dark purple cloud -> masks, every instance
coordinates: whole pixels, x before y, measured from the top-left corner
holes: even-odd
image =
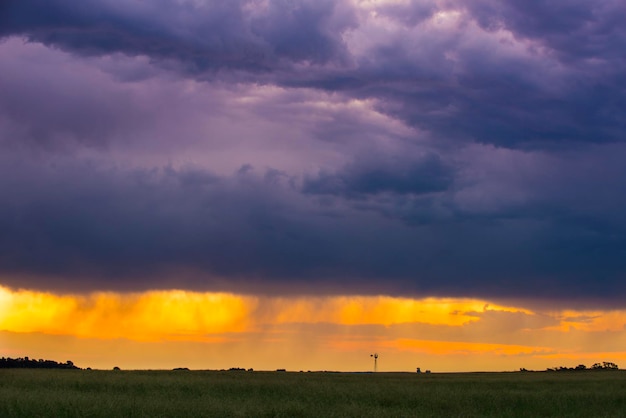
[[[99,1],[81,5],[71,0],[36,0],[18,1],[8,0],[0,22],[4,34],[25,35],[30,40],[61,47],[81,54],[96,55],[120,52],[130,55],[146,55],[160,61],[173,61],[192,74],[227,68],[256,72],[273,70],[281,66],[284,59],[288,63],[309,62],[323,64],[340,60],[346,52],[341,40],[341,32],[356,22],[349,8],[328,0],[294,2],[283,0],[266,3],[240,0],[228,1],[179,2],[171,0],[122,2],[118,1]]]
[[[330,1],[266,2],[250,1],[183,3],[166,0],[155,2],[97,2],[83,7],[66,0],[46,1],[9,1],[2,26],[5,33],[25,36],[29,39],[87,55],[122,53],[131,56],[145,56],[197,78],[216,76],[288,86],[309,86],[348,92],[355,97],[385,99],[380,108],[411,125],[439,132],[443,136],[504,146],[541,148],[573,143],[622,141],[621,133],[626,126],[623,115],[624,95],[615,95],[614,86],[624,86],[624,30],[619,17],[626,13],[619,2],[606,1],[569,3],[486,1],[463,3],[412,2],[407,5],[383,5],[374,10],[376,18],[367,18],[367,10],[358,10],[351,3]]]
[[[548,2],[534,0],[523,2],[508,0],[480,0],[463,4],[482,26],[490,31],[505,28],[520,37],[531,39],[550,48],[561,60],[609,59],[624,62],[624,55],[618,52],[625,46],[626,29],[622,23],[626,15],[626,9],[623,2],[612,0],[594,2],[582,1],[568,1],[564,0]]]
[[[624,170],[626,118],[623,6],[618,2],[415,1],[404,3],[289,1],[176,2],[172,0],[124,2],[115,0],[90,2],[24,0],[3,2],[0,7],[0,272],[5,285],[61,289],[134,289],[178,287],[275,292],[335,292],[595,300],[619,305],[626,294],[626,234]]]
[[[204,171],[154,170],[117,170],[93,164],[57,163],[35,167],[6,163],[2,190],[3,196],[12,196],[10,204],[3,205],[0,227],[3,232],[0,243],[5,283],[16,286],[29,282],[45,288],[106,288],[129,289],[182,286],[198,289],[212,288],[264,291],[353,291],[470,296],[573,297],[580,295],[609,298],[623,293],[624,240],[620,230],[587,214],[520,211],[510,209],[494,215],[476,215],[454,208],[457,212],[444,217],[434,202],[389,196],[386,201],[358,201],[346,208],[340,201],[311,201],[294,188],[275,183],[271,176],[258,176],[249,168],[226,178]],[[380,217],[381,208],[394,212]]]
[[[445,167],[437,155],[418,156],[417,161],[407,162],[397,158],[385,162],[383,156],[378,155],[370,157],[368,161],[361,161],[345,166],[337,173],[320,172],[317,176],[305,179],[303,189],[304,193],[319,194],[358,196],[377,194],[387,192],[402,194],[411,193],[416,194],[444,191],[450,187],[452,179],[452,174],[449,169]]]

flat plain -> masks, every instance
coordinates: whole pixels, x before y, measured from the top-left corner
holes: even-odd
[[[232,417],[553,417],[626,417],[626,371],[475,373],[348,373],[296,372],[194,371],[129,371],[0,369],[0,417],[185,417],[189,416]]]

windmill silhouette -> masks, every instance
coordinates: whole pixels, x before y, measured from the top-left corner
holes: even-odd
[[[377,360],[379,356],[377,353],[374,353],[369,356],[374,358],[374,372],[377,372]]]

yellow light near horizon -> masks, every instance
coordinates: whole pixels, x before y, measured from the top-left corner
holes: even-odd
[[[291,323],[295,322],[310,323],[320,323],[325,322],[346,325],[363,325],[368,324],[389,326],[394,324],[409,323],[421,323],[435,325],[460,326],[480,319],[477,314],[488,310],[508,312],[522,312],[528,315],[534,315],[531,311],[525,309],[491,304],[481,300],[471,299],[433,298],[417,299],[401,298],[385,296],[331,296],[325,297],[269,298],[259,301],[258,317],[268,322],[281,323]]]
[[[438,355],[442,356],[477,355],[487,354],[496,356],[537,355],[546,356],[554,354],[554,350],[548,347],[527,346],[519,344],[505,344],[483,343],[456,341],[419,340],[413,339],[402,338],[398,339],[377,342],[377,350],[384,350],[388,352],[398,351],[406,351],[418,354]],[[328,343],[332,348],[343,351],[364,351],[371,348],[371,342],[366,341],[335,340]]]
[[[231,367],[243,363],[248,367],[285,367],[280,362],[286,358],[293,367],[315,364],[324,369],[357,370],[362,367],[359,358],[369,359],[371,352],[380,352],[387,370],[406,370],[407,364],[437,364],[446,371],[505,368],[553,366],[558,359],[592,364],[599,361],[616,361],[626,358],[626,352],[620,351],[626,339],[626,311],[580,311],[534,312],[523,308],[493,304],[480,299],[434,298],[411,299],[386,296],[309,296],[287,297],[255,296],[224,293],[170,290],[135,293],[98,292],[87,294],[59,294],[29,290],[17,290],[0,287],[0,331],[3,353],[39,353],[44,356],[53,349],[63,358],[80,359],[83,364],[114,362],[126,355],[125,349],[110,347],[135,347],[137,354],[126,364],[144,367],[175,367],[179,352],[194,353],[212,352],[213,367]],[[141,357],[142,350],[155,350],[150,361]],[[196,361],[197,367],[209,367],[204,359]],[[7,341],[22,341],[21,345],[10,345]],[[79,346],[92,347],[86,351],[77,350]],[[332,358],[332,366],[325,362]]]
[[[551,328],[552,329],[567,332],[573,330],[577,330],[590,332],[597,331],[622,331],[626,329],[626,311],[615,310],[607,311],[580,311],[567,310],[556,313],[561,319],[559,325]]]
[[[536,356],[545,359],[563,359],[574,360],[584,362],[590,362],[595,363],[604,361],[608,359],[613,362],[618,361],[626,360],[626,352],[622,351],[623,352],[590,352],[578,353],[574,352],[568,353],[548,354]],[[590,366],[590,363],[585,365]]]
[[[381,297],[373,298],[354,298],[343,305],[340,316],[342,323],[350,325],[365,323],[386,325],[416,322],[437,325],[460,326],[481,319],[475,314],[489,309],[503,311],[523,311],[519,309],[504,307],[497,305],[489,305],[487,302],[473,299],[429,298],[419,300],[403,298]]]
[[[100,338],[125,338],[148,341],[185,339],[197,341],[213,340],[217,334],[253,332],[268,325],[303,323],[328,323],[344,325],[389,325],[405,323],[420,323],[436,325],[460,326],[480,320],[478,313],[488,310],[517,311],[521,309],[488,304],[484,301],[471,299],[415,299],[373,296],[283,297],[257,297],[221,293],[195,292],[175,290],[128,293],[100,292],[84,295],[57,295],[52,293],[23,290],[16,291],[0,287],[0,329],[19,332],[38,332]]]
[[[389,345],[398,349],[440,355],[460,355],[478,353],[487,353],[500,356],[511,356],[523,354],[537,354],[542,353],[544,354],[553,353],[553,349],[545,347],[526,346],[517,344],[504,344],[482,343],[463,342],[447,341],[430,341],[402,339],[389,343]]]
[[[0,330],[20,332],[36,332],[94,338],[125,338],[144,341],[178,340],[201,341],[215,340],[218,335],[257,331],[281,324],[310,324],[325,323],[349,326],[358,325],[390,325],[408,323],[416,323],[452,327],[461,327],[481,320],[481,315],[489,311],[521,312],[527,315],[535,315],[532,311],[520,308],[490,304],[485,301],[476,299],[432,298],[417,299],[377,296],[258,297],[221,293],[197,292],[173,290],[132,293],[99,292],[85,295],[59,295],[51,293],[26,290],[16,290],[0,287]],[[603,316],[599,313],[564,311],[559,330],[574,326],[579,329],[590,330],[622,329],[626,323],[626,311],[615,311]]]
[[[207,334],[234,332],[240,332],[246,329],[247,319],[255,304],[241,296],[219,293],[199,293],[180,291],[147,292],[139,294],[96,293],[88,295],[57,295],[49,293],[23,290],[16,291],[0,288],[2,307],[0,311],[0,329],[18,332],[38,332],[100,338],[125,338],[144,341],[184,339],[205,341]]]
[[[44,329],[53,332],[64,329],[62,323],[65,323],[69,317],[75,313],[77,309],[77,302],[75,298],[64,296],[58,296],[48,293],[26,291],[22,290],[14,292],[4,288],[0,288],[0,292],[2,300],[2,306],[0,310],[0,329],[7,330],[15,330],[21,332],[36,332]]]

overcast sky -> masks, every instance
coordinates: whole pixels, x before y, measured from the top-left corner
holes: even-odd
[[[359,294],[540,299],[624,306],[626,293],[626,4],[621,0],[529,1],[507,0],[416,0],[412,1],[244,0],[5,0],[0,5],[0,279],[4,285],[60,291],[182,289],[277,294]]]

